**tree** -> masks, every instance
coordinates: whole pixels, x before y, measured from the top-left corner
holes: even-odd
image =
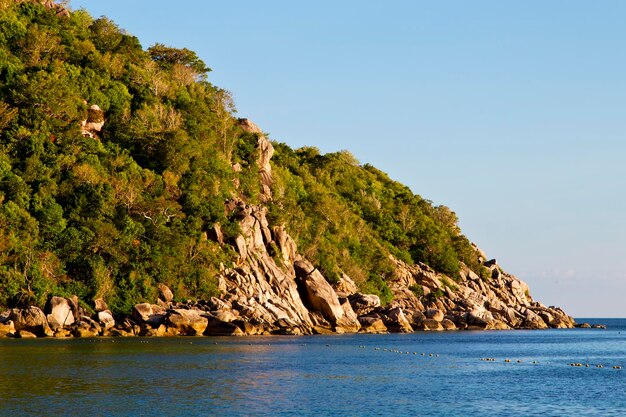
[[[197,55],[196,53],[186,48],[181,49],[170,47],[160,43],[157,43],[148,49],[149,56],[164,69],[171,69],[174,65],[178,64],[193,70],[200,79],[204,79],[207,73],[211,71]]]

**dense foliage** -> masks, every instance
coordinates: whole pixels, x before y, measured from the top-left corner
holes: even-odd
[[[102,296],[115,311],[128,311],[134,303],[155,298],[157,282],[167,283],[179,298],[204,298],[217,293],[216,280],[220,264],[230,264],[236,255],[228,245],[221,246],[205,237],[214,224],[219,222],[228,240],[238,233],[237,223],[224,211],[224,201],[236,197],[258,204],[259,184],[254,135],[239,129],[230,94],[207,81],[208,67],[191,51],[157,44],[145,51],[137,40],[106,18],[93,19],[85,10],[73,11],[69,17],[60,16],[40,4],[0,0],[0,305],[44,304],[49,295],[78,295],[82,301]],[[275,144],[273,201],[269,203],[271,220],[285,224],[304,254],[314,261],[331,281],[345,273],[353,277],[364,290],[392,298],[385,281],[392,272],[389,253],[408,262],[422,261],[445,273],[455,274],[461,261],[479,271],[478,256],[456,226],[456,215],[443,206],[435,207],[371,166],[360,166],[348,152],[321,155],[314,147],[294,150],[283,144]],[[91,104],[97,104],[105,113],[105,128],[96,138],[86,137],[79,130]],[[239,172],[231,168],[237,163],[244,168]]]

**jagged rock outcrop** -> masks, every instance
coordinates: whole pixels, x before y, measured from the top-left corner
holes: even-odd
[[[395,265],[395,277],[389,284],[394,294],[393,303],[401,307],[413,317],[423,314],[423,320],[414,320],[414,327],[425,330],[432,330],[439,327],[434,322],[441,323],[445,320],[449,320],[443,328],[452,329],[452,324],[458,329],[498,329],[521,328],[539,329],[546,328],[569,328],[574,326],[574,320],[560,309],[553,307],[546,307],[531,298],[527,284],[502,270],[495,260],[485,261],[484,265],[491,271],[491,278],[483,279],[467,268],[463,268],[456,279],[438,274],[424,264],[419,264],[410,266],[398,260],[391,258]],[[419,296],[409,289],[421,289]]]
[[[355,332],[359,330],[360,324],[352,308],[349,303],[340,304],[339,300],[336,293],[320,272],[309,262],[303,259],[298,259],[294,264],[300,285],[304,290],[305,298],[311,310],[321,313],[324,319],[333,325],[335,331],[339,330],[345,332]]]
[[[87,119],[81,121],[81,132],[83,136],[93,138],[97,138],[103,127],[105,123],[104,117],[104,113],[99,106],[94,104],[88,110],[88,114]]]
[[[283,225],[271,225],[267,217],[267,208],[262,205],[250,205],[237,197],[225,202],[225,211],[239,222],[240,234],[231,240],[225,238],[218,223],[202,235],[202,239],[211,238],[221,245],[231,245],[239,257],[231,266],[221,266],[218,276],[219,296],[195,302],[177,303],[171,289],[162,283],[158,285],[159,294],[155,304],[148,303],[136,304],[129,317],[115,317],[102,299],[94,300],[95,313],[91,316],[78,306],[78,300],[52,297],[47,305],[48,317],[37,306],[0,314],[0,335],[35,336],[77,337],[112,336],[191,336],[279,334],[343,333],[360,331],[369,333],[455,330],[462,329],[479,330],[522,328],[537,329],[574,327],[574,321],[561,309],[544,305],[531,299],[527,284],[502,270],[495,258],[489,260],[479,248],[473,246],[485,268],[480,276],[464,266],[455,278],[439,274],[423,263],[409,265],[392,257],[393,275],[387,282],[394,299],[387,305],[382,305],[379,296],[360,293],[351,278],[344,274],[333,288],[318,269],[298,251],[298,247]],[[271,159],[273,147],[259,128],[247,119],[239,119],[242,130],[256,134],[263,195],[261,201],[271,201]],[[96,133],[103,125],[89,125]]]
[[[273,146],[258,126],[248,119],[242,118],[244,119],[238,119],[239,125],[245,132],[256,134],[257,136],[257,148],[259,152],[257,163],[261,180],[261,201],[269,201],[272,197],[271,191],[272,179],[272,171],[270,163],[271,157],[273,156],[274,150]]]
[[[58,4],[53,1],[55,0],[14,0],[18,3],[27,2],[40,4],[47,8],[55,11],[58,16],[68,17],[70,14],[69,10],[65,8],[62,4]]]

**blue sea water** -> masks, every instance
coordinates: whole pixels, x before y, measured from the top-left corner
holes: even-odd
[[[377,335],[343,335],[294,337],[81,339],[59,340],[23,340],[5,339],[0,341],[0,416],[47,415],[104,416],[309,416],[613,416],[626,416],[626,319],[577,319],[608,324],[608,330],[593,329],[425,333]],[[573,362],[583,363],[583,367],[568,366]],[[494,363],[480,358],[496,358]],[[625,366],[620,371],[614,365]]]

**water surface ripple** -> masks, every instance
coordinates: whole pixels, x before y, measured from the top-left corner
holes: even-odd
[[[425,333],[414,334],[220,338],[20,340],[0,340],[0,415],[95,415],[110,416],[175,415],[198,416],[218,415],[241,416],[279,415],[370,416],[622,416],[626,414],[626,369],[614,370],[614,365],[626,366],[626,320],[603,319],[610,329]],[[584,367],[571,367],[569,363],[582,363]],[[494,363],[480,358],[495,358]]]

